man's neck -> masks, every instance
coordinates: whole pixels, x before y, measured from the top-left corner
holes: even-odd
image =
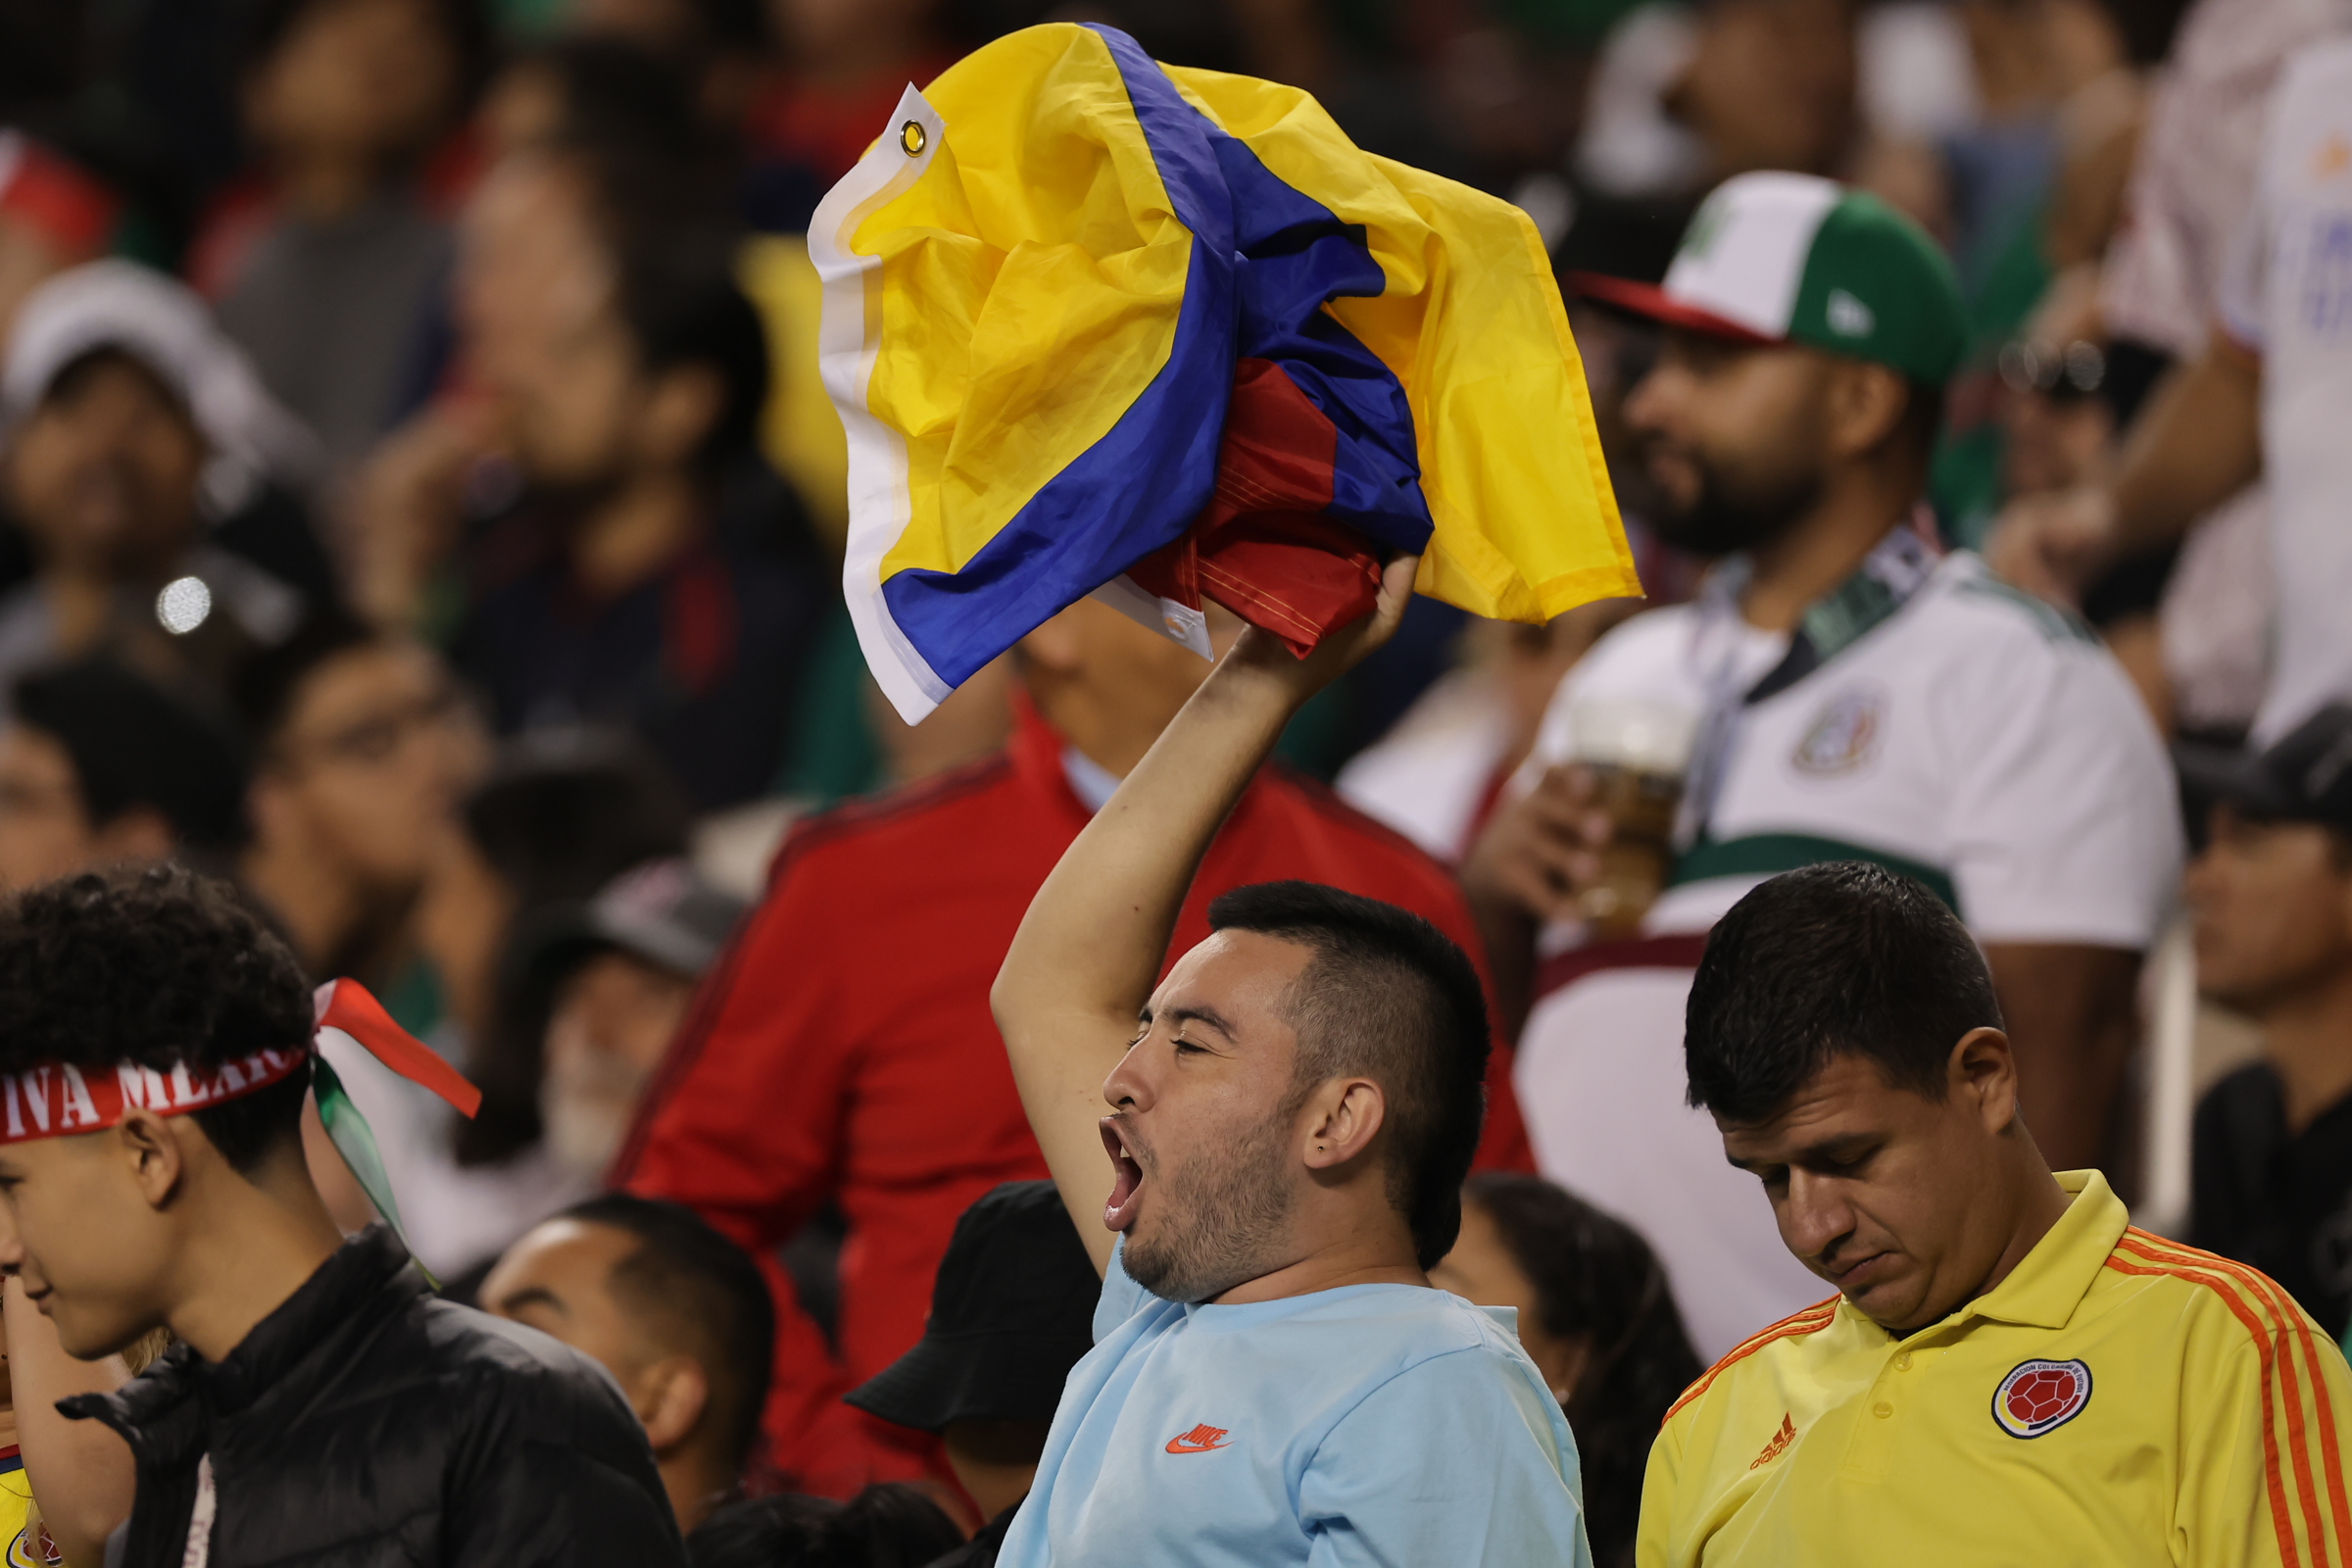
[[[1287,1298],[1352,1286],[1378,1284],[1428,1286],[1427,1274],[1420,1268],[1411,1233],[1395,1210],[1387,1205],[1383,1193],[1379,1214],[1337,1215],[1338,1225],[1300,1224],[1298,1230],[1322,1232],[1307,1251],[1294,1260],[1212,1298],[1212,1304],[1231,1305]]]
[[[1911,507],[1916,497],[1910,484],[1891,485],[1873,473],[1856,472],[1831,482],[1815,510],[1777,538],[1748,552],[1751,572],[1740,597],[1742,618],[1762,630],[1792,632],[1811,605],[1833,592],[1856,570]]]
[[[2260,1012],[2265,1056],[2280,1081],[2288,1131],[2299,1135],[2321,1114],[2352,1093],[2352,967],[2336,971],[2311,987],[2270,1003]]]
[[[250,1176],[241,1176],[220,1165],[203,1173],[204,1192],[185,1194],[195,1223],[182,1251],[183,1263],[167,1322],[173,1333],[214,1364],[225,1359],[264,1319],[283,1305],[341,1246],[343,1240],[312,1183],[299,1151],[273,1155]]]
[[[698,1446],[657,1457],[659,1471],[682,1533],[690,1533],[713,1507],[726,1500],[738,1482],[728,1467]]]
[[[374,195],[380,179],[377,160],[364,155],[339,149],[315,151],[281,160],[275,181],[279,198],[288,212],[311,224],[330,225],[359,210]]]
[[[703,504],[699,487],[690,473],[662,469],[629,477],[584,513],[573,525],[568,546],[573,582],[595,600],[617,598],[664,569],[683,553],[702,528]]]

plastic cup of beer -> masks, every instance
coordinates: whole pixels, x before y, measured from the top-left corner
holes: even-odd
[[[1594,782],[1594,807],[1608,816],[1614,830],[1609,843],[1598,852],[1599,875],[1579,895],[1579,909],[1596,939],[1633,936],[1664,887],[1675,858],[1672,843],[1686,776],[1699,725],[1699,714],[1668,705],[1632,699],[1592,697],[1573,703],[1569,714],[1570,744],[1567,761],[1588,770]]]

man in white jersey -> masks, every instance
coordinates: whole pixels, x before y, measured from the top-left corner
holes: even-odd
[[[1159,976],[1178,909],[1208,842],[1300,702],[1390,635],[1409,594],[1414,561],[1389,566],[1376,612],[1298,661],[1266,632],[1249,630],[1064,855],[1030,906],[991,996],[1025,1107],[1056,1184],[1104,1281],[1091,1353],[1069,1374],[1033,1487],[1001,1549],[1005,1568],[1115,1563],[1268,1568],[1277,1564],[1589,1564],[1573,1438],[1505,1309],[1477,1308],[1429,1286],[1424,1270],[1449,1250],[1460,1224],[1459,1189],[1479,1134],[1487,1029],[1480,980],[1463,953],[1428,923],[1397,907],[1306,882],[1243,887],[1211,903],[1211,936]]]
[[[2011,509],[1987,547],[1996,565],[2020,584],[2064,603],[2122,556],[2177,538],[2212,506],[2257,478],[2267,479],[2277,613],[2270,682],[2253,724],[2253,745],[2267,748],[2330,702],[2352,699],[2352,34],[2305,45],[2289,60],[2274,94],[2249,209],[2222,278],[2218,318],[2203,355],[2172,378],[2142,415],[2112,482]]]
[[[1686,1104],[1681,1046],[1690,977],[1713,921],[1761,879],[1817,860],[1875,859],[1935,887],[1985,947],[2017,1051],[2034,1134],[2062,1165],[2091,1164],[2104,1139],[2130,1047],[2136,963],[2178,874],[2179,836],[2169,772],[2155,734],[2119,666],[2074,622],[1995,581],[1973,555],[1940,552],[1918,503],[1937,419],[1938,388],[1960,355],[1965,329],[1949,266],[1922,231],[1874,199],[1811,176],[1764,172],[1731,179],[1699,211],[1662,288],[1582,279],[1586,291],[1667,320],[1661,361],[1625,407],[1668,506],[1651,520],[1666,539],[1721,561],[1694,603],[1642,614],[1601,640],[1556,692],[1516,802],[1499,812],[1464,870],[1500,975],[1517,974],[1532,1000],[1515,1079],[1544,1173],[1639,1226],[1658,1249],[1702,1356],[1815,1299],[1819,1283],[1786,1251],[1755,1187],[1724,1164],[1714,1124]],[[1578,767],[1578,726],[1610,702],[1678,715],[1697,734],[1670,883],[1634,938],[1590,942],[1569,918],[1609,831]]]

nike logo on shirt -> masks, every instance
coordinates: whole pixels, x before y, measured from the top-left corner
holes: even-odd
[[[1213,1427],[1203,1423],[1170,1440],[1165,1446],[1165,1451],[1174,1454],[1204,1452],[1230,1446],[1228,1442],[1228,1430]]]

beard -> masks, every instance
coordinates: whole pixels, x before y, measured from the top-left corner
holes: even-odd
[[[1728,478],[1722,468],[1694,450],[1685,449],[1681,455],[1698,472],[1698,492],[1688,506],[1677,506],[1660,488],[1656,508],[1648,519],[1655,534],[1672,547],[1711,560],[1757,549],[1785,535],[1818,505],[1825,482],[1820,472]]]
[[[1285,1106],[1234,1140],[1210,1139],[1199,1153],[1151,1175],[1148,1204],[1158,1213],[1149,1240],[1130,1235],[1123,1252],[1123,1266],[1134,1281],[1161,1299],[1190,1303],[1205,1300],[1271,1270],[1270,1259],[1282,1239],[1294,1205],[1288,1133],[1295,1111]]]

